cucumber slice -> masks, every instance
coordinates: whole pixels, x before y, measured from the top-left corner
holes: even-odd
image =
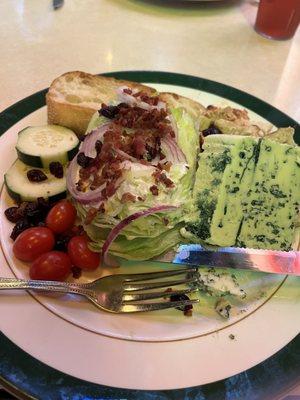
[[[24,163],[33,167],[42,168],[49,168],[49,164],[53,161],[57,161],[64,165],[75,156],[78,151],[79,144],[79,140],[74,132],[69,129],[56,125],[46,125],[44,126],[28,127],[19,132],[16,147],[18,158]]]
[[[59,179],[54,177],[48,170],[44,169],[42,170],[46,175],[48,179],[39,183],[29,181],[27,177],[27,171],[33,169],[17,159],[4,176],[5,185],[8,192],[11,197],[18,202],[25,201],[33,201],[40,197],[41,197],[55,201],[60,199],[66,197],[66,181],[65,177]]]

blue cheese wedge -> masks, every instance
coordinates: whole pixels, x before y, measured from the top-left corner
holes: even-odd
[[[299,156],[299,148],[293,146],[277,143],[268,139],[263,139],[260,145],[260,149],[251,187],[245,194],[244,200],[242,206],[244,217],[239,235],[238,234],[237,245],[246,247],[255,248],[285,250],[290,250],[294,234],[294,226],[299,206],[300,196],[300,166],[298,162]]]
[[[224,172],[228,166],[232,161],[231,150],[241,138],[227,135],[213,135],[206,138],[204,146],[204,151],[200,156],[198,167],[196,174],[193,195],[196,211],[195,221],[187,225],[187,230],[200,239],[211,244],[215,244],[211,236],[210,228],[219,197]]]
[[[240,140],[230,150],[231,163],[225,169],[219,191],[218,199],[212,220],[210,230],[211,238],[212,242],[220,246],[231,246],[235,245],[236,239],[243,217],[243,211],[241,204],[244,199],[245,194],[248,190],[253,180],[255,161],[255,157],[258,141],[252,138],[243,138],[239,137]]]

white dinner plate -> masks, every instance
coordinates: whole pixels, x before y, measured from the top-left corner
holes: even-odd
[[[20,292],[1,292],[0,311],[0,330],[22,349],[47,365],[72,376],[91,382],[117,387],[136,389],[174,389],[204,384],[222,379],[254,366],[279,350],[300,332],[300,311],[299,278],[245,272],[237,274],[238,281],[247,293],[247,299],[237,302],[238,312],[229,321],[221,318],[214,310],[215,299],[204,295],[200,296],[200,305],[194,308],[193,317],[185,317],[177,310],[138,314],[114,315],[102,312],[86,301],[70,295],[59,296]],[[195,99],[205,105],[232,105],[245,108],[249,103],[250,117],[263,123],[268,123],[268,115],[253,107],[246,94],[240,98],[232,96],[231,92],[224,89],[221,96],[212,93],[215,83],[197,78],[176,80],[176,75],[168,74],[167,82],[173,77],[172,83],[154,83],[164,81],[148,72],[136,76],[139,81],[143,80],[160,91],[170,91]],[[12,242],[9,236],[13,225],[4,218],[3,211],[13,203],[2,187],[0,208],[1,276],[28,278],[28,266],[14,258],[12,251]],[[27,126],[47,123],[46,107],[41,107],[18,121],[0,138],[0,177],[17,156],[14,148],[18,131]],[[137,264],[125,262],[119,270],[113,272],[134,272],[146,270],[142,262]],[[100,270],[84,274],[79,281],[85,282],[112,272],[108,270]],[[232,102],[229,98],[237,100]]]

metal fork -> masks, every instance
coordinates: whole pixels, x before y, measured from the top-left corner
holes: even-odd
[[[182,268],[180,269],[157,272],[134,274],[119,274],[102,277],[90,283],[82,284],[52,281],[32,280],[27,280],[8,278],[0,278],[0,289],[28,289],[38,291],[47,291],[65,293],[71,293],[83,296],[87,298],[100,309],[113,313],[143,312],[150,311],[187,306],[198,302],[198,300],[187,299],[175,301],[170,300],[170,295],[185,295],[194,292],[198,290],[199,274],[197,268]],[[146,302],[149,300],[158,299],[162,298],[161,302]],[[183,286],[185,287],[174,291],[173,286]],[[153,292],[152,290],[164,288],[168,290],[157,291]],[[170,277],[178,278],[179,279],[163,280]]]

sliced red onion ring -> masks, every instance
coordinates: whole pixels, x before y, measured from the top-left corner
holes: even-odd
[[[133,214],[129,216],[124,219],[111,230],[104,243],[102,247],[101,256],[104,263],[109,266],[111,261],[108,257],[108,251],[110,247],[113,242],[125,227],[135,220],[142,217],[153,214],[158,213],[162,211],[170,211],[174,210],[178,208],[177,206],[167,205],[157,205],[159,206],[152,207],[146,210],[140,211]]]
[[[115,152],[121,156],[125,159],[131,161],[135,163],[139,162],[138,161],[136,158],[131,156],[125,152],[119,149],[115,149]]]
[[[172,162],[172,164],[181,163],[187,163],[186,157],[180,148],[175,141],[175,140],[170,137],[163,137],[161,140],[161,146],[163,154],[166,156],[166,160]]]
[[[82,204],[87,204],[96,203],[102,201],[103,197],[101,193],[105,185],[103,185],[98,188],[94,190],[89,190],[86,192],[82,192],[77,189],[76,184],[77,178],[77,174],[79,167],[77,163],[77,157],[75,156],[68,166],[66,176],[66,183],[67,189],[73,198]]]
[[[95,147],[97,140],[103,141],[103,137],[105,133],[109,128],[111,126],[111,122],[108,122],[94,129],[89,133],[86,136],[82,144],[81,145],[80,151],[81,151],[88,157],[95,158],[97,155],[96,149]]]
[[[171,124],[172,129],[175,135],[175,140],[178,141],[178,129],[177,124],[175,120],[175,119],[171,113],[167,118],[168,118]]]

